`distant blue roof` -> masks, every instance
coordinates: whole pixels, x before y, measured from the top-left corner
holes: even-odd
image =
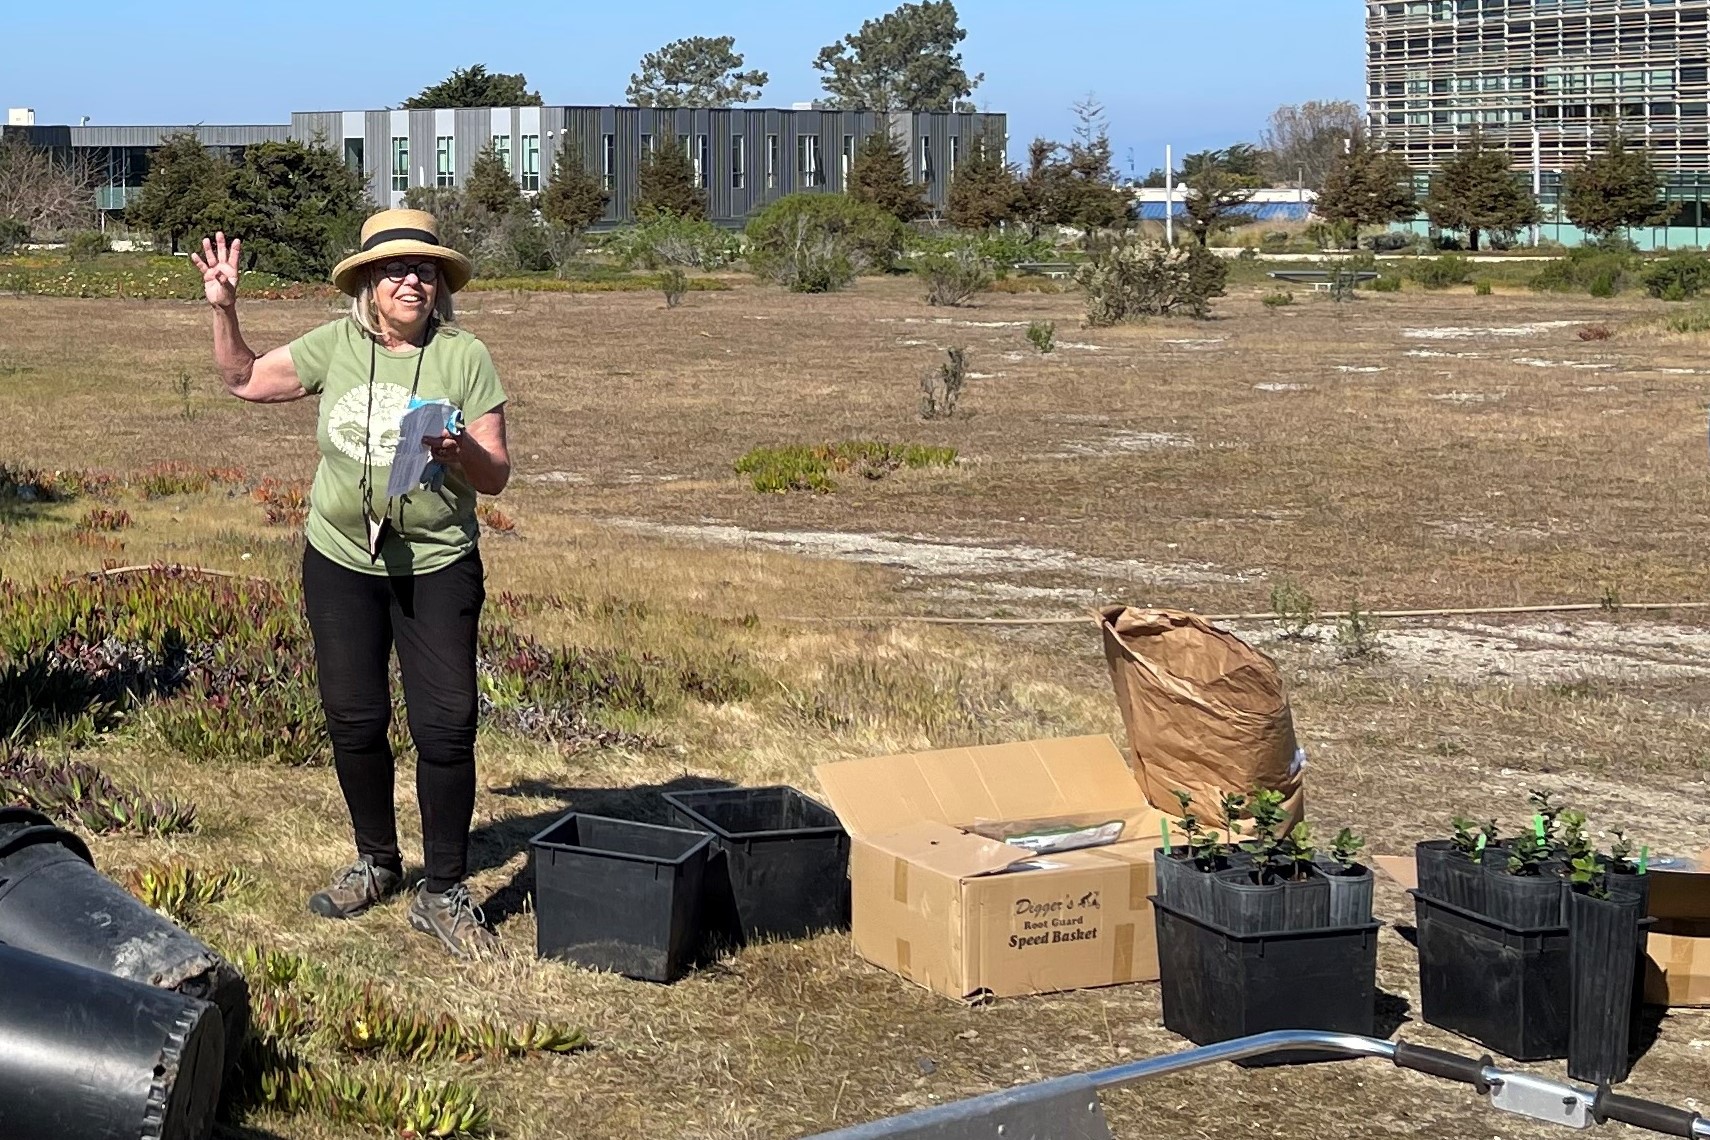
[[[1311,203],[1286,203],[1249,204],[1242,212],[1255,222],[1304,222],[1310,218]],[[1145,202],[1138,205],[1138,216],[1143,220],[1162,221],[1165,217],[1165,204],[1160,202]],[[1183,217],[1186,211],[1184,203],[1176,203],[1174,213],[1177,218]]]

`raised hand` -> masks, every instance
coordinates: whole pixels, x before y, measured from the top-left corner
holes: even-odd
[[[231,308],[235,306],[240,275],[239,262],[242,240],[234,238],[229,245],[223,232],[217,232],[213,241],[203,238],[201,254],[192,253],[191,260],[204,277],[205,296],[209,304],[219,308]]]

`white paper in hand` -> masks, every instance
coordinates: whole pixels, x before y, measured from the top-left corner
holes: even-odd
[[[387,498],[396,498],[416,490],[421,484],[425,470],[431,461],[431,452],[423,438],[436,438],[445,431],[446,418],[450,405],[443,402],[431,402],[406,412],[400,424],[397,450],[393,459],[386,491]]]

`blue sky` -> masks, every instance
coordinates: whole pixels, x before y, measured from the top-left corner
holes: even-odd
[[[819,49],[894,6],[895,0],[739,3],[709,16],[706,3],[653,0],[622,6],[524,0],[363,6],[317,0],[265,5],[193,3],[184,0],[85,0],[75,5],[20,4],[4,18],[9,47],[0,77],[0,104],[35,107],[40,123],[76,123],[82,115],[104,124],[284,122],[293,110],[376,108],[396,103],[459,66],[482,62],[495,71],[523,72],[548,103],[618,103],[639,56],[673,38],[733,34],[749,65],[772,76],[762,102],[784,106],[819,94],[818,74],[810,64]],[[1165,143],[1191,150],[1255,138],[1276,105],[1316,98],[1362,97],[1363,6],[1337,0],[962,0],[963,58],[969,73],[986,73],[975,102],[1010,115],[1011,157],[1020,158],[1034,135],[1066,139],[1073,124],[1070,104],[1092,91],[1107,107],[1118,166],[1124,174],[1160,166]]]

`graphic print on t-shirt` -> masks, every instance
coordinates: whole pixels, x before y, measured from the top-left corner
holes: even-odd
[[[374,468],[389,467],[397,447],[399,425],[410,404],[410,389],[401,385],[377,381],[373,387],[372,415],[365,425],[369,407],[369,390],[366,384],[352,388],[337,400],[328,414],[327,429],[329,440],[345,455],[358,462],[364,459],[365,437],[367,433]]]

